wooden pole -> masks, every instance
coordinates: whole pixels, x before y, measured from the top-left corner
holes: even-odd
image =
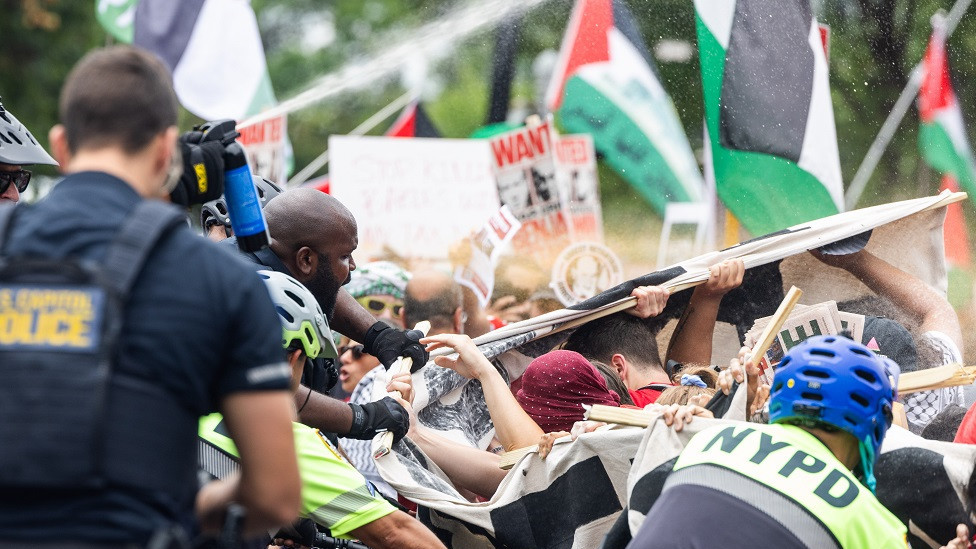
[[[403,372],[409,372],[412,366],[412,358],[400,356],[388,370],[390,379]],[[382,433],[379,447],[374,453],[373,457],[378,458],[383,457],[391,451],[393,440],[393,433],[389,431]],[[426,336],[429,331],[431,326],[430,322],[425,320],[418,323],[413,329],[421,331]],[[395,399],[403,397],[399,391],[394,391],[387,394],[391,397]]]

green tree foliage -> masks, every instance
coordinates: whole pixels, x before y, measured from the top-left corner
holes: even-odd
[[[930,32],[929,17],[939,8],[949,10],[952,0],[812,0],[819,20],[831,27],[830,61],[831,81],[844,180],[849,182],[914,66],[921,58]],[[258,15],[272,78],[279,99],[289,98],[312,84],[317,78],[349,64],[359,63],[468,0],[251,0]],[[69,69],[87,50],[107,43],[107,36],[94,19],[95,2],[80,0],[1,0],[0,36],[5,37],[0,56],[0,95],[8,107],[46,143],[46,129],[56,122],[58,91]],[[430,62],[423,97],[436,127],[447,137],[465,137],[485,122],[495,32],[488,30],[466,39]],[[346,133],[406,90],[400,75],[391,75],[352,93],[342,94],[289,116],[289,132],[295,151],[295,166],[299,169],[326,148],[329,135]],[[917,111],[910,111],[869,185],[861,205],[932,192],[937,178],[922,168],[916,145]],[[531,64],[543,50],[558,50],[572,4],[571,0],[550,0],[528,14],[523,21],[512,103],[532,110],[539,102]],[[627,0],[651,51],[663,39],[695,42],[694,11],[690,0]],[[674,100],[692,146],[699,150],[702,142],[702,98],[696,53],[688,62],[657,63],[662,82]],[[956,89],[966,117],[976,101],[976,62],[976,18],[969,14],[947,45]],[[628,193],[626,186],[607,180],[604,193]],[[181,120],[187,126],[196,121],[185,113]],[[386,121],[371,133],[380,133],[390,124]]]

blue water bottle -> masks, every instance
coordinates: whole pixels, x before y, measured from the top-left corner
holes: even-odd
[[[227,145],[224,152],[225,170],[225,185],[224,194],[232,228],[239,248],[246,252],[255,252],[269,245],[269,235],[267,226],[243,147],[235,141]]]

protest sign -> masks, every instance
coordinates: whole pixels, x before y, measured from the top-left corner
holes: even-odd
[[[516,252],[534,256],[544,267],[550,265],[562,249],[570,243],[570,227],[557,181],[550,125],[546,122],[534,126],[524,127],[492,137],[488,140],[491,150],[492,167],[496,180],[498,196],[502,205],[507,205],[522,224],[522,228],[512,241]]]
[[[287,117],[283,115],[251,125],[238,128],[241,134],[238,140],[245,149],[249,166],[253,174],[263,177],[281,186],[285,183],[286,175]]]
[[[477,298],[481,307],[486,307],[491,296],[494,285],[494,271],[504,246],[509,243],[521,227],[521,223],[516,219],[507,206],[502,206],[471,239],[470,246],[470,257],[466,265],[456,267],[453,278],[460,284],[472,290]]]
[[[499,204],[492,170],[488,143],[482,140],[333,136],[329,141],[331,156],[330,178],[331,193],[351,211],[357,220],[360,244],[356,260],[365,261],[381,256],[384,246],[401,256],[420,258],[445,259],[451,244],[475,230],[498,210]]]
[[[565,135],[556,137],[554,141],[556,179],[569,211],[571,235],[574,241],[582,241],[603,242],[603,227],[595,151],[592,137],[586,133],[581,135]]]

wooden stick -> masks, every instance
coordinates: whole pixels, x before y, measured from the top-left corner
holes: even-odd
[[[593,421],[599,421],[637,427],[647,427],[661,414],[648,412],[641,410],[602,405],[592,405],[584,414],[585,419]]]
[[[503,470],[509,470],[524,456],[530,453],[538,451],[538,445],[531,445],[500,454],[499,468]]]
[[[400,356],[388,370],[390,379],[403,372],[409,372],[412,366],[412,358]],[[382,436],[379,448],[374,453],[373,458],[379,458],[388,454],[391,450],[393,442],[393,433],[387,430]],[[425,320],[417,323],[414,329],[422,332],[426,336],[431,327],[430,322]],[[394,391],[387,394],[394,399],[402,397],[400,391]]]
[[[901,374],[899,381],[898,391],[900,395],[942,388],[970,385],[976,380],[976,366],[963,366],[959,364],[951,364],[939,367]]]
[[[750,360],[761,359],[763,355],[767,352],[778,332],[789,316],[790,313],[802,295],[802,291],[793,285],[764,329],[750,354]]]

